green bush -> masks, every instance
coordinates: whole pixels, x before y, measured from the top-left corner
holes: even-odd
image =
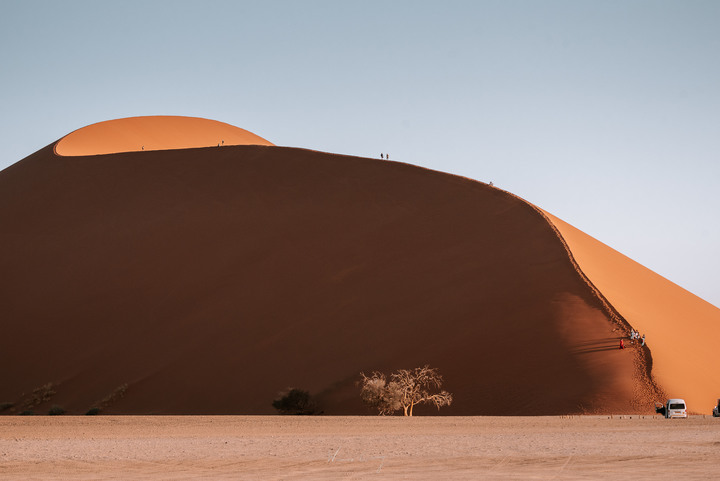
[[[52,416],[55,415],[62,415],[66,412],[61,406],[57,405],[53,405],[50,409],[48,413],[48,414]]]
[[[100,413],[101,409],[97,407],[94,407],[87,411],[86,415],[90,416],[93,415],[97,415]]]

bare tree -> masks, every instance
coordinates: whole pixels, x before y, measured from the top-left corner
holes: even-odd
[[[393,413],[402,409],[405,416],[412,416],[414,405],[425,403],[433,403],[438,409],[443,406],[449,406],[452,402],[452,394],[446,391],[434,392],[442,386],[443,380],[437,369],[426,366],[409,370],[399,370],[392,374],[389,382],[384,374],[375,371],[370,377],[361,372],[362,382],[361,397],[365,403],[378,409],[381,415]]]
[[[403,410],[405,416],[412,416],[414,406],[423,403],[432,403],[439,409],[443,406],[452,404],[452,395],[446,391],[441,391],[433,394],[432,390],[439,389],[442,385],[443,380],[437,369],[426,366],[411,370],[399,370],[391,376],[391,382],[395,382],[400,386],[401,392],[401,402]]]

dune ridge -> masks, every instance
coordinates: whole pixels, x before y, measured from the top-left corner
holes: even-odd
[[[693,412],[710,413],[719,396],[720,376],[714,366],[713,357],[717,351],[717,341],[712,334],[720,323],[720,309],[625,256],[560,219],[548,213],[549,217],[562,233],[577,258],[577,262],[617,310],[623,313],[629,325],[647,335],[647,344],[653,348],[653,355],[649,360],[655,382],[660,386],[667,396],[684,398]]]
[[[618,326],[624,336],[629,336],[630,330],[634,328],[610,302],[583,270],[577,261],[571,247],[562,233],[568,229],[561,230],[557,225],[562,225],[558,218],[530,202],[510,192],[502,190],[509,195],[517,198],[526,203],[538,213],[549,225],[566,251],[569,260],[578,275],[598,300],[611,321]],[[636,370],[635,379],[639,389],[644,393],[641,397],[662,400],[668,397],[664,390],[659,387],[653,375],[653,357],[648,343],[641,347],[639,346],[632,350],[635,354],[635,362]],[[582,249],[582,245],[573,244],[577,249]]]
[[[552,220],[553,216],[542,209],[533,205],[540,215],[544,217],[551,226],[560,241],[566,250],[570,261],[578,274],[597,298],[610,318],[622,331],[625,336],[630,336],[630,330],[634,328],[610,302],[597,287],[583,270],[577,261],[570,246],[560,230]],[[653,375],[653,362],[652,353],[647,343],[643,346],[637,346],[632,350],[636,356],[636,374],[635,378],[639,389],[643,391],[643,398],[652,398],[660,400],[668,399],[664,390],[659,387]]]

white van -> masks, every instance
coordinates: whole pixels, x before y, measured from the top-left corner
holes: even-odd
[[[656,403],[656,412],[662,414],[667,418],[686,418],[688,417],[686,405],[685,401],[682,399],[668,399],[665,405],[659,404],[661,403]]]

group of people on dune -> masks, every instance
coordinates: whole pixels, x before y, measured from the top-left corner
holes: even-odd
[[[646,337],[644,333],[641,337],[640,332],[633,329],[632,328],[629,337],[631,345],[635,344],[636,340],[641,348],[645,346],[645,339]],[[619,349],[625,349],[624,339],[621,339]]]

